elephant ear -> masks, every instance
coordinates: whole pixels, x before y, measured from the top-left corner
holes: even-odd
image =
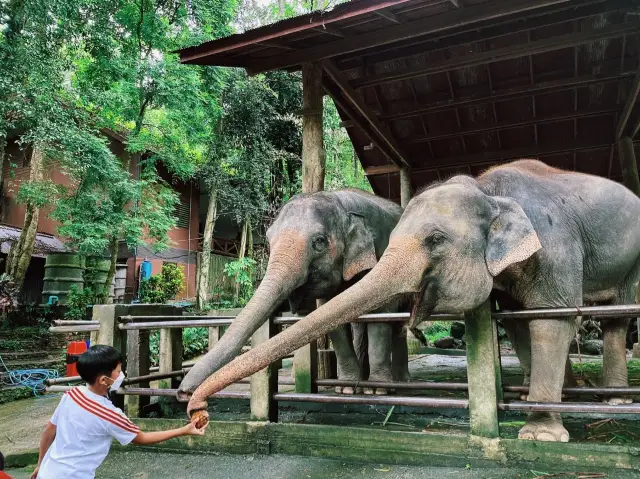
[[[510,265],[523,261],[531,256],[541,248],[540,242],[531,222],[519,204],[510,198],[494,197],[499,212],[492,222],[489,229],[487,247],[485,254],[486,264],[491,275],[495,277]]]
[[[364,217],[355,213],[349,213],[349,220],[346,233],[343,266],[343,277],[345,281],[348,281],[361,272],[372,269],[377,263],[374,241],[372,234],[365,225]]]

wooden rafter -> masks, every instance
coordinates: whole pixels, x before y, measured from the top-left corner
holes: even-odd
[[[561,91],[579,86],[585,86],[602,83],[615,82],[633,75],[633,73],[626,72],[621,74],[604,74],[582,76],[577,78],[573,77],[569,78],[538,83],[534,85],[527,85],[510,88],[497,92],[493,92],[489,95],[484,95],[462,98],[454,102],[449,100],[434,102],[429,106],[381,117],[388,120],[393,119],[406,118],[428,113],[433,113],[450,109],[456,107],[463,107],[487,103],[495,101],[502,101],[521,98],[536,94],[549,93]]]
[[[356,88],[393,81],[403,80],[415,77],[440,73],[460,68],[479,66],[487,63],[519,58],[524,56],[548,52],[592,42],[618,37],[629,34],[637,33],[638,25],[634,23],[609,26],[605,28],[578,33],[572,33],[528,43],[518,44],[474,54],[458,57],[433,64],[423,68],[411,68],[401,71],[370,76],[354,80],[350,83]]]
[[[586,150],[605,149],[609,147],[612,142],[592,142],[581,141],[577,142],[566,142],[561,144],[545,145],[536,145],[513,149],[487,152],[455,157],[446,157],[434,159],[428,162],[424,162],[422,167],[413,166],[412,170],[414,173],[426,170],[434,170],[441,167],[449,167],[453,168],[462,166],[489,163],[497,161],[503,161],[521,158],[534,157],[569,152],[575,150]],[[372,171],[366,168],[364,173],[369,176],[373,176],[380,173],[375,170]],[[396,166],[390,166],[386,173],[398,172],[400,168]]]
[[[382,10],[376,10],[375,14],[381,17],[386,19],[395,24],[401,24],[405,22],[398,17],[398,16],[387,10]]]
[[[397,144],[392,135],[386,127],[380,123],[376,116],[363,101],[359,95],[349,84],[348,80],[343,73],[338,70],[334,62],[325,59],[322,64],[327,76],[331,79],[353,106],[368,123],[370,127],[378,138],[383,141],[387,148],[393,155],[391,159],[398,165],[409,165],[408,157]]]
[[[638,96],[640,93],[640,66],[639,66],[632,84],[625,104],[621,112],[615,131],[615,141],[619,140],[623,135],[628,122],[629,117],[633,109],[637,102]],[[631,133],[632,139],[638,131],[638,125],[636,125]]]
[[[325,25],[324,25],[320,27],[316,27],[312,30],[322,33],[327,34],[341,38],[345,38],[347,36],[337,28]]]
[[[435,34],[440,32],[502,17],[566,2],[568,0],[511,0],[507,2],[496,4],[482,4],[453,11],[403,24],[393,25],[380,31],[369,32],[280,55],[262,60],[257,60],[251,65],[250,72],[255,73],[286,68],[308,62],[318,61],[353,52],[408,39],[421,35]]]

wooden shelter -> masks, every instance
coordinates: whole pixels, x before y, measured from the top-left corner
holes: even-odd
[[[417,188],[459,173],[475,175],[494,164],[518,158],[535,157],[554,166],[622,180],[640,194],[634,155],[640,128],[640,108],[637,101],[640,88],[640,5],[633,0],[353,0],[326,12],[315,12],[182,50],[180,55],[182,63],[242,67],[252,74],[278,69],[303,70],[305,90],[313,90],[313,77],[334,100],[375,193],[399,201],[403,176],[406,196],[410,187]],[[317,123],[319,102],[305,95],[305,125]]]

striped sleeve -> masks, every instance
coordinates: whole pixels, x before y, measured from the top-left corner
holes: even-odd
[[[123,445],[130,443],[141,430],[134,424],[122,413],[118,410],[114,410],[106,407],[101,404],[86,397],[78,388],[75,388],[68,393],[71,399],[84,409],[103,420],[107,430],[108,434],[116,439]]]

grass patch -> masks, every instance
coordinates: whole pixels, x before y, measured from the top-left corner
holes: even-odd
[[[574,374],[578,377],[594,381],[598,380],[601,375],[602,369],[602,362],[598,361],[599,362],[587,362],[583,363],[577,362],[573,362],[572,367]],[[636,359],[632,359],[627,362],[629,382],[631,384],[640,384],[640,360]]]
[[[2,404],[25,398],[33,397],[33,393],[31,388],[25,387],[11,387],[4,389],[0,389],[0,404]]]
[[[425,335],[431,344],[435,341],[442,338],[450,336],[450,322],[438,321],[431,321],[426,323],[426,325],[423,330]]]

